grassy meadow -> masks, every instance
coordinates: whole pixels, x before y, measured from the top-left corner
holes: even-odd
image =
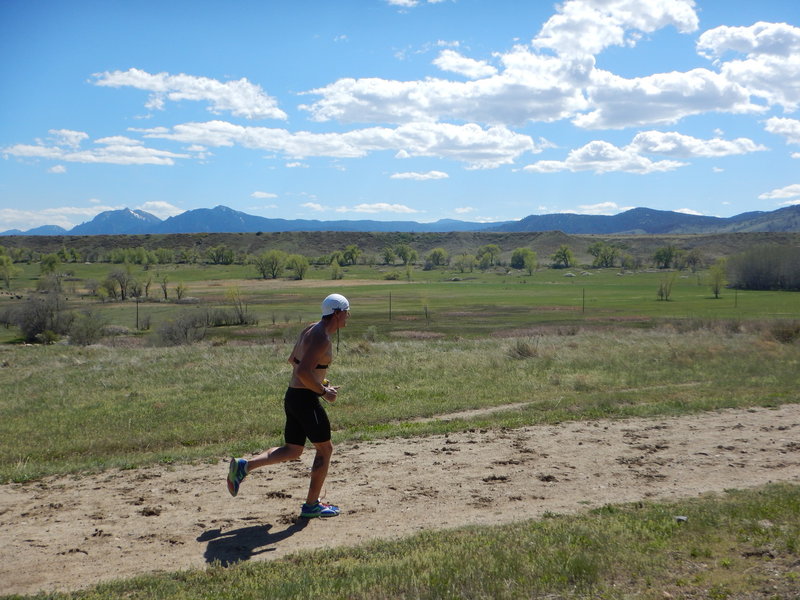
[[[800,294],[723,290],[721,298],[713,298],[706,273],[620,272],[616,270],[541,270],[532,274],[502,269],[471,273],[359,265],[345,268],[342,280],[331,281],[330,268],[311,268],[305,281],[259,279],[251,266],[169,266],[170,298],[164,302],[156,283],[144,302],[101,302],[85,295],[86,280],[103,278],[112,266],[76,264],[64,284],[70,311],[88,309],[119,330],[96,345],[21,345],[14,327],[0,331],[0,482],[27,482],[46,476],[165,463],[207,461],[254,452],[280,442],[283,423],[281,397],[291,371],[286,359],[299,328],[318,317],[319,301],[330,291],[345,293],[353,307],[349,325],[334,342],[333,384],[342,386],[340,401],[330,409],[335,443],[587,419],[675,415],[726,408],[767,407],[800,401]],[[532,598],[664,598],[663,590],[682,598],[704,589],[707,598],[735,598],[739,590],[760,590],[775,579],[774,598],[793,598],[785,590],[798,589],[800,487],[778,485],[678,503],[610,507],[577,517],[558,516],[512,526],[431,533],[354,549],[307,553],[280,561],[130,580],[56,598]],[[231,289],[239,292],[258,325],[209,328],[200,344],[166,347],[157,344],[157,327],[185,311],[228,306]],[[39,271],[31,264],[12,283],[12,295],[0,296],[0,311],[35,286]],[[513,404],[515,409],[447,419],[438,416]],[[191,303],[175,303],[171,288],[183,282]],[[657,290],[665,278],[672,278],[670,300],[657,300]],[[671,515],[689,512],[699,516],[679,526]],[[741,557],[752,550],[761,557],[755,566]],[[134,266],[135,277],[149,274]],[[149,329],[135,327],[147,318]]]

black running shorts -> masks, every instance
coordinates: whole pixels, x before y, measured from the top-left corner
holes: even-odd
[[[285,442],[290,444],[305,445],[306,438],[313,443],[330,442],[331,436],[330,422],[317,394],[311,390],[304,388],[296,388],[288,387],[284,399],[284,406],[286,417],[286,423],[284,433]]]

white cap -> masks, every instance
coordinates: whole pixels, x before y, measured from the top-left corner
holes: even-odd
[[[325,316],[333,314],[335,310],[349,310],[349,302],[343,295],[337,294],[331,294],[325,298],[322,303],[322,316]]]

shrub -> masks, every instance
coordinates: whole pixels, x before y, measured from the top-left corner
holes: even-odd
[[[774,339],[782,343],[790,344],[800,340],[800,321],[781,321],[772,325],[770,332]]]
[[[78,314],[73,320],[69,330],[69,343],[73,345],[87,346],[98,342],[104,333],[104,329],[106,324],[104,320],[89,309]]]
[[[48,331],[54,335],[65,334],[69,329],[73,315],[62,312],[61,308],[63,301],[59,294],[49,293],[41,297],[29,297],[16,311],[14,321],[20,329],[25,341],[30,342],[42,341],[41,335]]]
[[[526,340],[518,339],[509,349],[507,352],[510,358],[519,360],[533,358],[537,357],[539,354],[538,339],[531,342]]]
[[[156,333],[158,342],[162,345],[172,346],[177,345],[186,345],[203,340],[206,333],[206,315],[199,312],[194,311],[181,314],[173,320],[162,323],[157,329]]]

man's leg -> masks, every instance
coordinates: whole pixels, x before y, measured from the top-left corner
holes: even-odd
[[[330,440],[325,442],[315,443],[316,453],[311,472],[311,479],[306,504],[313,504],[317,502],[320,497],[321,493],[328,470],[333,450],[332,442]]]
[[[300,458],[304,450],[304,446],[290,443],[287,443],[282,446],[273,448],[253,458],[247,460],[247,473],[253,470],[261,467],[280,463]]]
[[[275,464],[299,458],[304,450],[304,445],[290,444],[286,443],[284,446],[273,448],[250,460],[242,458],[231,458],[227,479],[227,486],[230,494],[234,497],[238,495],[239,488],[241,483],[250,471],[263,466]]]

